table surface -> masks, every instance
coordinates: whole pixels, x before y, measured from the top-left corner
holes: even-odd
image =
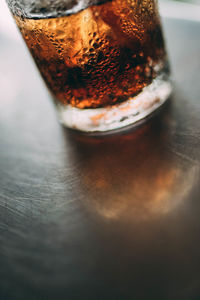
[[[166,300],[200,300],[200,189],[199,185],[200,173],[200,41],[199,37],[200,23],[173,19],[164,19],[164,26],[175,85],[172,97],[161,111],[140,127],[120,134],[103,137],[94,137],[77,134],[64,129],[58,124],[53,105],[41,79],[22,41],[0,33],[1,94],[0,113],[0,299],[27,300],[61,299],[100,300]]]

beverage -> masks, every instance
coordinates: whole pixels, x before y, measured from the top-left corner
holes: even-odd
[[[72,112],[75,107],[78,113],[83,110],[101,108],[108,108],[133,99],[155,80],[161,74],[168,75],[168,66],[156,1],[152,0],[115,0],[93,5],[86,5],[82,7],[78,4],[71,9],[65,10],[57,16],[41,8],[34,10],[27,17],[15,16],[17,24],[48,87],[52,93],[58,106],[64,110],[66,108]],[[94,123],[101,118],[102,112],[92,115]]]

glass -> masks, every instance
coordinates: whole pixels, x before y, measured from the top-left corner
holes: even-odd
[[[151,113],[165,102],[171,92],[171,88],[167,55],[165,49],[158,9],[157,0],[116,0],[108,1],[88,0],[6,0],[25,41],[54,99],[60,120],[65,126],[84,131],[107,131],[120,128],[137,122]]]

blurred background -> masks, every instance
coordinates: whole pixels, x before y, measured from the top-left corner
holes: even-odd
[[[200,0],[173,0],[174,1],[184,2],[189,3],[199,4],[200,6]],[[159,0],[162,1],[169,1],[167,0]],[[172,1],[172,0],[171,0],[171,1]]]

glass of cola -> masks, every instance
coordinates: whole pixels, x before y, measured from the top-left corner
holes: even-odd
[[[168,60],[164,42],[158,8],[157,0],[15,0],[6,0],[25,41],[55,102],[60,120],[65,126],[75,129],[88,132],[98,132],[116,129],[135,123],[147,116],[164,103],[171,93],[171,87]]]

